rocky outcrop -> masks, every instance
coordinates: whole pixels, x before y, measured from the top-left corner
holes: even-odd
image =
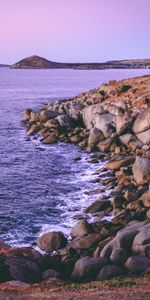
[[[10,280],[10,275],[18,280],[27,281],[26,275],[22,275],[23,269],[14,270],[15,256],[17,265],[19,260],[23,259],[22,265],[31,275],[30,282],[52,278],[68,279],[81,281],[94,279],[102,280],[125,274],[146,272],[150,265],[150,200],[149,196],[150,170],[149,120],[150,114],[149,106],[150,90],[150,76],[146,76],[117,82],[113,81],[87,93],[83,93],[72,99],[55,102],[43,106],[36,111],[26,110],[24,116],[24,123],[30,136],[34,134],[44,143],[68,142],[76,144],[82,149],[88,152],[97,151],[87,162],[96,163],[103,159],[104,166],[96,172],[97,176],[94,180],[101,185],[97,199],[85,209],[79,222],[72,228],[69,240],[60,232],[49,232],[39,237],[37,244],[40,249],[47,251],[48,255],[40,255],[30,250],[15,250],[4,247],[0,248],[0,267],[3,271],[3,281]],[[101,189],[112,191],[105,196],[101,196]],[[32,273],[37,272],[37,277],[33,280]],[[77,163],[81,158],[76,158]],[[15,274],[20,274],[17,278]],[[30,267],[28,261],[31,261]]]

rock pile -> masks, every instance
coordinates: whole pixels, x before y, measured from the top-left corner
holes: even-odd
[[[0,281],[18,280],[33,283],[53,277],[59,279],[68,279],[80,281],[95,279],[100,280],[127,274],[139,274],[150,271],[150,153],[150,100],[150,75],[117,82],[111,81],[97,89],[85,94],[81,94],[75,98],[45,105],[37,111],[26,110],[24,116],[24,122],[29,135],[38,134],[44,144],[52,144],[58,141],[78,144],[80,148],[88,152],[97,151],[98,156],[93,158],[93,162],[97,162],[104,151],[106,162],[104,171],[112,172],[112,178],[103,178],[100,183],[107,189],[112,188],[111,196],[114,200],[105,199],[97,200],[85,210],[85,214],[91,214],[107,212],[112,212],[112,220],[108,221],[100,219],[89,224],[85,217],[71,230],[71,240],[67,241],[66,237],[60,232],[54,232],[46,233],[38,239],[37,245],[47,253],[43,255],[31,248],[12,248],[0,242]]]

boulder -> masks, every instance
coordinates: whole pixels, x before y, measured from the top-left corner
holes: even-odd
[[[141,228],[139,232],[135,237],[133,241],[132,247],[132,251],[135,255],[136,254],[144,256],[149,256],[150,258],[150,223],[149,223],[142,227]]]
[[[32,110],[31,109],[27,109],[24,111],[24,115],[23,120],[25,121],[29,121],[30,119]]]
[[[65,114],[61,115],[59,115],[56,119],[59,123],[62,128],[67,129],[71,128],[73,126],[73,122],[72,122],[71,118],[70,118]]]
[[[102,267],[103,267],[107,264],[107,260],[105,258],[91,257],[87,256],[87,257],[82,258],[78,260],[75,264],[74,270],[71,277],[74,280],[81,280],[92,279],[96,278],[97,275]]]
[[[150,108],[148,108],[146,109],[140,113],[134,122],[132,128],[133,132],[137,134],[138,133],[142,132],[148,129],[150,129]]]
[[[111,207],[111,201],[107,200],[97,200],[93,202],[90,206],[85,209],[85,213],[89,213],[91,214],[102,211],[110,207]]]
[[[150,129],[147,130],[140,133],[136,134],[137,138],[145,145],[150,145]]]
[[[129,142],[130,142],[135,138],[132,134],[128,133],[125,134],[121,135],[120,134],[119,138],[121,141],[123,145],[128,146]]]
[[[102,240],[102,236],[101,233],[92,233],[85,236],[79,237],[78,237],[74,239],[69,243],[68,244],[67,248],[80,249],[89,249],[94,246]]]
[[[82,118],[82,113],[83,105],[81,104],[73,104],[68,108],[69,107],[65,107],[65,110],[68,116],[72,119],[77,122],[80,122]]]
[[[94,127],[98,128],[103,134],[105,138],[110,138],[112,133],[116,130],[115,129],[113,125],[114,125],[115,117],[114,115],[110,114],[96,114],[93,121]]]
[[[6,256],[12,257],[16,256],[17,257],[28,259],[29,261],[33,261],[34,262],[39,266],[41,267],[44,261],[44,256],[42,254],[31,247],[12,247],[7,250]]]
[[[125,264],[125,268],[129,274],[136,274],[136,275],[140,274],[146,270],[146,269],[150,267],[150,259],[146,257],[142,256],[132,256],[128,258]]]
[[[55,128],[59,129],[59,124],[57,120],[55,119],[49,119],[51,120],[47,120],[43,125],[45,125],[43,126],[50,129]]]
[[[113,158],[109,160],[109,161],[106,165],[106,167],[105,165],[106,169],[111,170],[116,170],[123,166],[128,166],[128,165],[133,163],[135,160],[135,158],[134,157],[130,155],[131,156],[120,155],[116,155],[114,156],[113,157]]]
[[[136,235],[139,231],[142,226],[145,225],[145,222],[133,221],[131,221],[128,225],[117,233],[116,237],[105,246],[102,250],[100,254],[101,257],[106,257],[104,258],[110,259],[111,256],[114,250],[120,248],[118,249],[123,249],[126,251],[127,255],[129,255],[131,251],[133,241]],[[123,259],[124,261],[124,256]],[[120,257],[119,258],[120,260]]]
[[[71,238],[80,237],[81,237],[88,234],[92,232],[92,229],[90,225],[86,220],[85,218],[84,220],[82,220],[72,228],[70,235],[73,237]]]
[[[109,152],[111,145],[112,144],[114,139],[113,138],[110,138],[106,139],[102,141],[101,141],[97,144],[97,148],[102,152],[107,152],[105,153]]]
[[[114,277],[123,275],[125,272],[121,267],[114,265],[107,265],[103,267],[98,274],[96,278],[96,280],[107,280]]]
[[[41,128],[41,126],[36,124],[34,124],[30,126],[28,130],[28,134],[31,135],[38,133],[38,132]]]
[[[54,111],[50,109],[48,110],[41,110],[40,113],[40,120],[43,121],[47,121],[47,120],[56,118],[58,116],[58,112],[56,111]]]
[[[115,265],[124,265],[124,264],[128,257],[127,251],[125,249],[121,248],[114,248],[111,254],[110,258],[110,262]]]
[[[5,258],[5,264],[9,269],[10,276],[11,280],[15,280],[24,282],[29,283],[35,283],[40,281],[41,279],[40,269],[39,268],[36,263],[30,260],[26,259],[22,257],[12,256],[8,256],[6,257]]]
[[[120,114],[116,116],[116,131],[118,135],[120,135],[124,133],[128,128],[129,130],[133,122],[133,118],[130,118],[132,117],[126,114]]]
[[[92,129],[94,126],[93,127],[93,122],[95,115],[96,114],[98,113],[99,114],[103,112],[103,109],[100,104],[94,104],[96,105],[91,105],[86,107],[82,110],[82,114],[83,122],[84,126],[88,129]]]
[[[102,140],[104,140],[104,138],[103,134],[100,130],[96,128],[92,128],[90,131],[89,137],[88,140],[88,144],[89,146],[96,145]]]
[[[57,142],[58,140],[58,136],[54,133],[53,132],[51,133],[47,135],[45,135],[47,136],[43,138],[42,141],[44,144],[53,144]]]
[[[42,250],[49,251],[54,251],[62,248],[66,246],[67,242],[67,240],[62,232],[48,232],[46,233],[41,235],[38,240],[37,243],[38,247],[42,249]]]
[[[38,122],[40,120],[39,117],[40,116],[39,112],[37,112],[31,111],[30,116],[30,122]]]
[[[137,183],[137,184],[142,185],[146,183],[149,183],[150,181],[150,160],[146,158],[138,157],[137,155],[136,159],[135,163],[134,163],[132,168],[134,179]]]

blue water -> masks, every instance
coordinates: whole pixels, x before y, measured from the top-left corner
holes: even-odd
[[[95,71],[65,70],[12,70],[5,68],[1,68],[0,71],[0,239],[11,244],[28,244],[34,242],[39,234],[44,231],[51,230],[61,230],[68,234],[73,222],[72,216],[80,213],[94,198],[94,196],[88,196],[86,192],[98,187],[91,183],[92,174],[98,167],[87,162],[88,156],[76,147],[69,144],[61,144],[49,146],[42,146],[38,140],[30,140],[21,124],[24,108],[35,108],[45,103],[64,98],[73,96],[79,93],[96,87],[102,83],[112,79],[119,79],[137,76],[150,73],[148,70],[115,70]],[[82,156],[82,160],[78,162],[73,161],[76,156]],[[102,163],[98,165],[101,167]]]

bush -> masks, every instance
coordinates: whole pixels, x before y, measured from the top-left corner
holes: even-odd
[[[99,91],[100,95],[104,97],[105,95],[105,91],[103,90],[101,90]]]
[[[120,93],[125,93],[126,92],[131,88],[133,88],[129,85],[123,85],[121,88]]]

